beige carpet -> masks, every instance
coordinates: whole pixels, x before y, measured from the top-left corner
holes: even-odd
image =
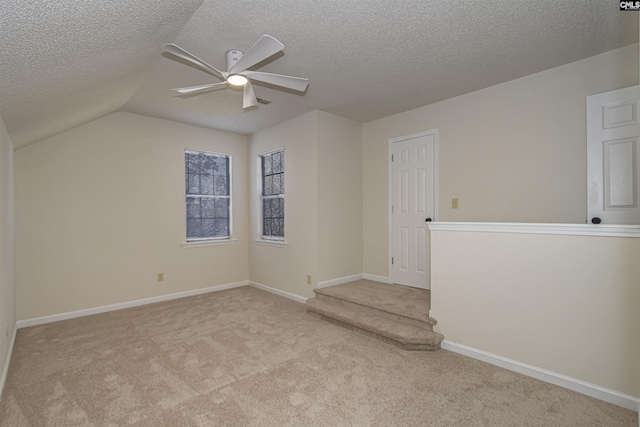
[[[302,305],[247,286],[205,295],[19,330],[6,386],[0,406],[0,426],[218,426],[586,426],[638,426],[636,413],[446,351],[409,352],[308,316]]]

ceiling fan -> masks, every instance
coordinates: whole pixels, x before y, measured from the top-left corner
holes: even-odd
[[[301,92],[306,90],[309,80],[305,78],[282,75],[250,70],[248,69],[269,58],[284,49],[284,45],[272,36],[264,35],[245,53],[239,50],[230,50],[226,52],[227,68],[226,72],[221,71],[174,44],[166,44],[162,46],[163,50],[170,54],[186,60],[200,69],[214,75],[224,82],[172,89],[181,94],[190,94],[218,88],[229,87],[243,88],[243,109],[257,106],[258,102],[250,81],[252,80]]]

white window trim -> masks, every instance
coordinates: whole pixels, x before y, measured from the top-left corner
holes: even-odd
[[[192,240],[184,242],[181,244],[183,248],[191,248],[202,247],[217,246],[235,244],[239,241],[237,239],[227,238],[221,238],[219,239],[210,239]]]
[[[288,244],[285,232],[285,237],[271,236],[267,236],[263,235],[263,199],[268,198],[280,198],[285,199],[285,194],[268,196],[263,196],[262,181],[262,157],[271,154],[278,152],[286,152],[284,147],[274,149],[259,153],[256,160],[257,162],[256,168],[257,172],[257,192],[258,202],[257,235],[260,236],[252,241],[258,245],[287,248]],[[285,177],[286,175],[286,167],[285,169]],[[285,217],[285,224],[286,222],[286,215]]]
[[[188,248],[214,246],[233,244],[237,243],[237,239],[234,239],[233,230],[233,182],[233,158],[232,154],[185,148],[184,153],[198,154],[203,153],[220,156],[225,156],[229,158],[228,170],[229,176],[229,196],[219,196],[193,195],[191,196],[210,198],[229,198],[229,236],[202,238],[195,238],[191,239],[185,238],[186,241],[181,243],[183,248]],[[186,205],[185,207],[185,223],[184,228],[185,236],[186,238]],[[186,204],[186,199],[189,195],[185,193],[184,200]],[[186,165],[185,170],[183,176],[186,176]]]
[[[254,244],[264,246],[287,248],[288,246],[288,242],[283,239],[281,240],[272,239],[268,238],[264,238],[260,239],[255,239],[253,240]]]

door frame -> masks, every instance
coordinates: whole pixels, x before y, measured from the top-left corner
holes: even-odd
[[[425,136],[433,135],[434,139],[434,190],[433,199],[434,213],[433,222],[438,221],[438,210],[439,171],[439,128],[429,130],[388,139],[388,156],[387,160],[388,186],[388,203],[387,207],[388,219],[388,279],[390,284],[394,283],[392,264],[393,248],[393,220],[392,215],[393,193],[392,158],[394,143],[400,142]],[[429,269],[432,267],[429,261]]]

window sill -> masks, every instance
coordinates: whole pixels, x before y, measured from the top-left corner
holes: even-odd
[[[253,242],[257,245],[267,246],[274,247],[287,248],[289,243],[283,240],[278,240],[258,239],[254,239]]]
[[[207,247],[212,246],[228,245],[237,243],[237,239],[221,239],[219,240],[209,240],[193,241],[183,242],[181,246],[184,248]]]

